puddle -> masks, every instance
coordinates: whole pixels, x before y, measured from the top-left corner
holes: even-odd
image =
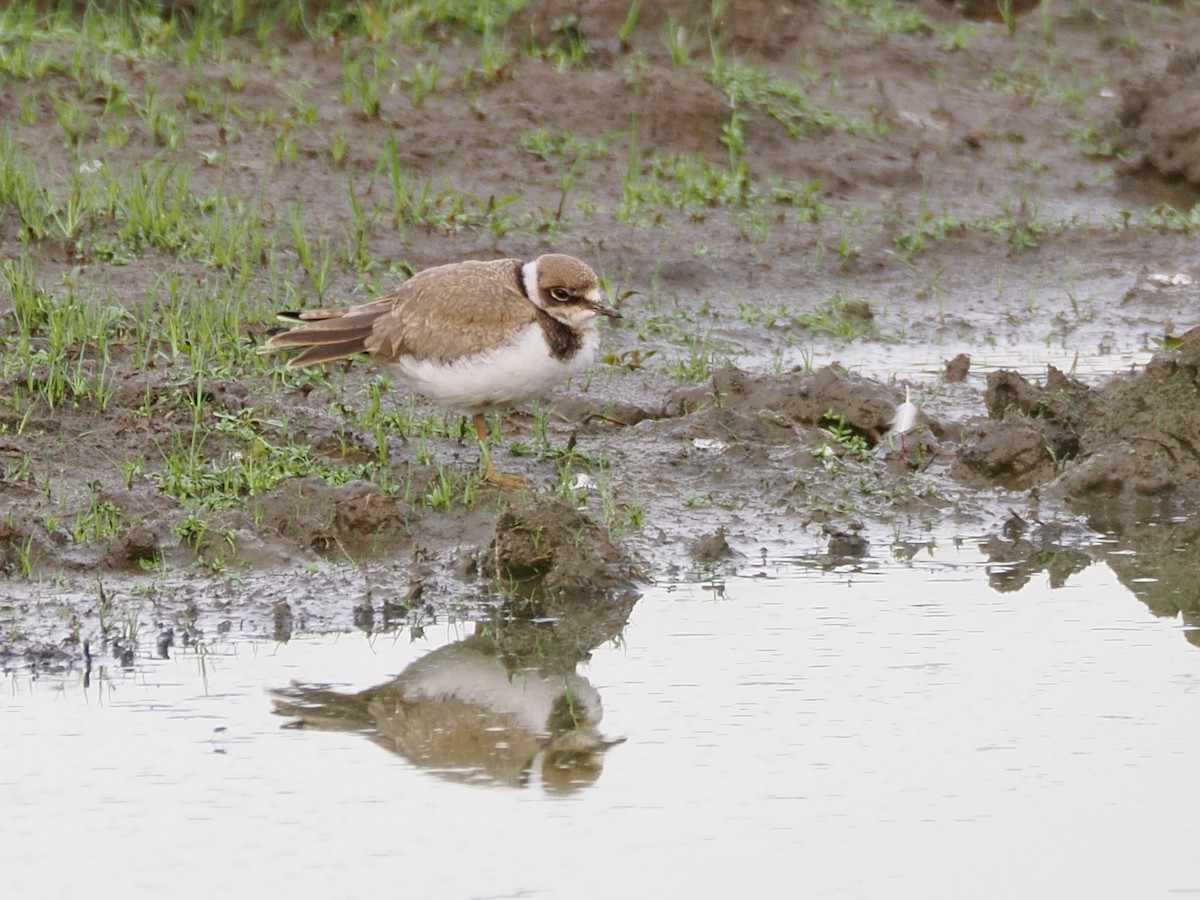
[[[982,389],[989,373],[1003,369],[1013,370],[1028,378],[1043,379],[1051,364],[1072,377],[1093,381],[1117,374],[1141,370],[1150,360],[1154,353],[1148,349],[1109,353],[1080,353],[1073,349],[1043,344],[1021,344],[999,348],[971,347],[970,351],[971,363],[969,380],[977,382]],[[907,379],[919,382],[934,380],[939,382],[945,373],[946,361],[960,351],[956,346],[948,346],[943,354],[931,358],[928,344],[868,344],[869,354],[850,348],[814,360],[803,350],[790,350],[777,359],[754,358],[760,369],[769,371],[772,367],[786,370],[811,364],[822,365],[836,361],[840,365],[857,374],[883,381]]]
[[[1194,760],[1200,758],[1200,657],[1178,620],[1154,617],[1103,565],[1091,565],[1052,591],[1044,574],[1017,591],[999,594],[988,586],[989,566],[973,550],[939,550],[912,560],[831,571],[782,561],[712,583],[654,587],[635,607],[619,640],[603,642],[574,670],[549,650],[542,672],[497,679],[472,625],[428,625],[418,640],[408,634],[298,637],[287,643],[239,643],[164,660],[141,659],[133,670],[95,667],[85,688],[81,676],[9,675],[0,692],[0,866],[9,896],[63,896],[85,884],[109,886],[123,896],[362,896],[385,889],[408,897],[608,896],[667,892],[709,896],[1145,896],[1200,889],[1190,852],[1200,838]],[[475,736],[480,745],[502,741],[509,761],[494,772],[443,757],[417,758],[431,735],[463,727],[423,709],[424,745],[393,724],[386,741],[345,712],[344,729],[285,729],[270,694],[295,682],[329,685],[340,696],[366,692],[379,709],[396,677],[426,694],[518,712],[556,709],[556,696],[569,695],[577,727],[602,742],[548,769],[536,739],[522,750],[520,729],[494,720]],[[603,719],[596,722],[592,702],[603,700]]]

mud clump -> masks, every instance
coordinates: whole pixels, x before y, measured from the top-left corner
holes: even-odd
[[[1178,485],[1170,473],[1172,462],[1170,457],[1153,447],[1141,452],[1121,441],[1121,445],[1102,447],[1092,454],[1077,467],[1064,474],[1059,484],[1069,501],[1078,507],[1085,507],[1097,501],[1135,501],[1165,496]]]
[[[960,353],[945,363],[944,380],[947,383],[956,384],[965,381],[970,371],[971,357],[965,353]]]
[[[1047,449],[1043,431],[1030,421],[983,422],[968,442],[960,449],[951,470],[953,476],[964,483],[980,485],[993,484],[1012,490],[1027,490],[1050,479],[1054,475],[1053,460]]]
[[[384,495],[373,485],[363,482],[351,482],[334,487],[315,475],[289,481],[259,501],[258,510],[263,525],[281,536],[288,537],[319,552],[325,552],[340,548],[361,552],[379,552],[386,547],[408,541],[404,529],[406,506],[402,501]]]
[[[984,400],[989,416],[994,419],[1002,419],[1011,408],[1022,414],[1028,417],[1040,400],[1042,393],[1041,389],[1012,370],[1002,370],[989,375],[987,391]]]
[[[827,551],[829,560],[835,564],[866,558],[869,554],[869,543],[867,539],[861,532],[861,526],[857,523],[848,528],[840,528],[831,526],[827,524],[821,529],[828,538],[828,544]]]
[[[277,601],[272,610],[272,620],[273,626],[272,637],[276,642],[285,643],[291,639],[295,625],[295,617],[291,605],[285,601]]]
[[[123,531],[109,557],[108,562],[112,567],[134,569],[154,561],[159,558],[162,552],[157,535],[154,530],[144,524],[136,524]]]
[[[1053,480],[1059,463],[1079,456],[1081,449],[1082,435],[1095,417],[1099,400],[1088,386],[1067,376],[1054,366],[1049,366],[1045,385],[1038,386],[1010,369],[990,373],[984,401],[990,420],[982,423],[959,449],[950,474],[962,483],[978,486],[990,484],[1011,490],[1024,491]]]
[[[1130,152],[1126,165],[1132,170],[1150,170],[1170,179],[1182,179],[1193,185],[1200,185],[1200,51],[1193,48],[1176,51],[1163,72],[1148,76],[1126,87],[1119,116],[1122,131],[1117,142],[1120,149]]]
[[[519,593],[555,597],[576,595],[615,596],[633,592],[636,587],[636,570],[630,558],[607,537],[598,524],[565,502],[550,497],[533,497],[507,509],[497,520],[494,537],[480,561],[480,569],[488,577],[518,589]]]
[[[991,422],[984,426],[960,453],[959,462],[967,468],[995,480],[1012,489],[1025,489],[1054,478],[1057,462],[1077,457],[1081,449],[1081,436],[1096,415],[1096,401],[1088,386],[1067,376],[1054,366],[1049,366],[1044,386],[1036,386],[1013,371],[1003,370],[990,374],[984,400]]]
[[[739,555],[729,545],[724,528],[719,528],[714,532],[705,534],[693,541],[689,549],[690,554],[695,563],[708,564],[735,558]]]
[[[1068,500],[1078,506],[1098,501],[1144,501],[1155,497],[1169,503],[1180,491],[1192,491],[1200,476],[1200,329],[1193,329],[1182,336],[1176,349],[1157,353],[1143,372],[1113,385],[1106,393],[1106,409],[1083,438],[1081,463],[1065,473],[1059,482]]]
[[[1039,387],[1011,370],[992,373],[984,400],[990,417],[958,451],[951,474],[965,483],[993,483],[1011,490],[1027,490],[1048,483],[1077,511],[1093,512],[1103,506],[1107,520],[1119,505],[1128,511],[1130,503],[1146,512],[1163,504],[1170,505],[1200,480],[1200,329],[1193,329],[1180,338],[1176,347],[1156,354],[1142,372],[1093,389],[1050,366],[1045,385]]]
[[[716,412],[706,418],[722,432],[739,435],[743,440],[754,439],[776,442],[793,440],[792,425],[819,427],[825,423],[830,412],[840,416],[846,426],[861,434],[874,446],[890,429],[897,402],[897,393],[878,382],[847,373],[829,365],[813,373],[796,371],[779,375],[755,375],[736,368],[724,368],[714,371],[710,385],[682,390],[672,405],[675,413],[686,416],[715,405]]]

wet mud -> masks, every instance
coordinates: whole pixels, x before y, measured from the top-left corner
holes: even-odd
[[[831,209],[804,219],[771,205],[762,224],[713,206],[683,209],[639,223],[579,215],[552,234],[491,235],[479,230],[416,229],[372,237],[371,253],[418,268],[455,259],[572,251],[609,277],[626,319],[605,334],[606,363],[546,401],[544,422],[520,410],[502,417],[496,464],[530,481],[512,492],[480,484],[435,504],[446,469],[475,473],[479,448],[451,426],[429,438],[358,431],[339,410],[363,404],[371,366],[357,362],[315,386],[230,376],[179,392],[181,368],[169,359],[143,371],[111,358],[114,394],[104,411],[76,405],[0,419],[0,459],[12,465],[0,487],[0,565],[6,590],[0,656],[6,665],[65,665],[155,639],[158,651],[235,632],[285,639],[300,630],[385,629],[447,615],[561,617],[554,603],[592,603],[621,617],[646,580],[709,573],[764,554],[808,555],[834,565],[868,558],[873,548],[972,538],[997,564],[999,590],[1044,571],[1059,582],[1099,556],[1099,537],[1131,550],[1120,577],[1157,613],[1200,618],[1187,601],[1197,539],[1186,523],[1200,484],[1200,334],[1191,328],[1197,291],[1175,274],[1195,271],[1195,237],[1182,230],[1129,224],[1167,203],[1195,202],[1200,114],[1195,52],[1200,26],[1184,9],[1157,15],[1135,0],[1030,9],[1015,25],[980,21],[961,50],[947,53],[943,29],[895,33],[842,26],[821,3],[729,3],[716,25],[728,56],[793,78],[799,67],[836,115],[878,125],[871,138],[808,122],[801,140],[760,105],[740,108],[751,174],[812,182]],[[560,204],[556,165],[516,149],[518,135],[538,125],[612,139],[615,149],[592,160],[576,190],[600,208],[616,208],[633,120],[640,151],[727,160],[730,101],[697,67],[674,64],[661,37],[668,22],[696,38],[710,28],[710,3],[646,4],[631,36],[618,40],[629,3],[553,1],[532,5],[509,26],[534,44],[560,38],[549,24],[570,20],[588,47],[583,65],[567,70],[518,54],[508,77],[416,107],[397,94],[378,121],[341,113],[340,51],[294,40],[275,78],[310,72],[316,106],[350,136],[348,165],[369,174],[383,129],[401,135],[405,165],[484,197],[498,193],[497,179],[519,187],[531,209]],[[371,458],[386,440],[395,491],[373,482],[296,477],[197,522],[155,479],[153,448],[174,439],[200,399],[201,416],[286,417],[316,455]],[[406,677],[351,701],[299,687],[281,700],[283,710],[324,727],[372,727],[405,755],[432,758]],[[332,228],[349,222],[342,174],[315,150],[272,172],[268,190],[280,201],[300,194]],[[545,637],[528,623],[487,632],[461,650],[508,674],[519,669],[499,643]],[[105,277],[135,315],[156,261],[114,267]],[[216,175],[259,183],[267,155],[248,137]],[[558,725],[517,741],[510,767],[487,777],[519,783]],[[122,525],[101,540],[67,528],[69,512],[111,510]],[[1062,125],[1069,111],[1124,155],[1085,153]],[[71,270],[99,264],[47,244],[41,271],[48,284]],[[243,103],[266,102],[279,91],[264,67],[247,67]],[[1057,367],[1005,365],[1029,347],[1052,347],[1069,361]],[[850,338],[824,330],[813,314],[836,293]],[[941,29],[963,25],[961,5],[913,4]],[[1066,97],[1034,85],[1030,71],[1089,88]],[[11,219],[0,219],[0,250],[13,255],[21,239]],[[245,322],[232,340],[261,343],[270,322]],[[240,446],[216,431],[202,452],[219,459]],[[1071,370],[1071,356],[1116,373],[1090,376]],[[146,458],[146,470],[122,473],[112,460]],[[907,393],[916,409],[911,425],[896,427]],[[1155,354],[1130,370],[1107,359]],[[16,91],[2,86],[0,111],[16,108]],[[8,375],[12,384],[37,382],[37,369]],[[1005,214],[1000,230],[964,225]],[[605,745],[588,719],[592,751]],[[405,720],[385,723],[384,702]],[[997,90],[998,71],[1018,86]],[[36,472],[14,466],[32,454]]]

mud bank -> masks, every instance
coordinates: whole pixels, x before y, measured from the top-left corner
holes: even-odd
[[[1129,575],[1136,594],[1148,593],[1135,579],[1157,559],[1182,574],[1181,549],[1196,542],[1159,530],[1194,502],[1200,428],[1197,330],[1137,372],[1091,388],[1053,368],[1039,381],[1005,370],[991,373],[975,414],[956,419],[918,412],[913,428],[897,435],[892,424],[905,395],[897,387],[832,368],[767,376],[722,368],[705,384],[678,390],[659,406],[623,409],[636,424],[619,424],[612,413],[599,420],[572,403],[575,420],[558,424],[570,440],[612,458],[611,498],[635,493],[646,525],[615,540],[599,523],[595,481],[578,478],[568,497],[557,493],[531,465],[532,486],[515,492],[487,489],[472,508],[431,511],[358,482],[334,488],[319,479],[296,480],[220,520],[220,538],[197,549],[180,541],[167,515],[159,520],[145,511],[109,544],[67,562],[43,536],[10,514],[8,546],[37,544],[39,559],[54,559],[59,585],[28,581],[20,638],[7,645],[7,659],[64,665],[83,653],[85,641],[125,651],[138,621],[153,621],[158,650],[235,631],[286,640],[293,632],[354,627],[372,632],[436,621],[439,615],[486,616],[494,603],[523,605],[535,617],[547,602],[573,601],[626,611],[649,578],[720,572],[762,555],[802,555],[826,565],[862,564],[900,534],[913,545],[975,534],[988,557],[1006,565],[995,586],[1011,590],[1045,567],[1060,581],[1099,558],[1092,551],[1102,535],[1138,549]],[[1156,586],[1152,608],[1181,609],[1176,578]],[[133,520],[138,495],[106,495]],[[138,574],[131,562],[154,558],[159,574]]]
[[[88,35],[73,3],[10,38],[46,71],[14,67],[0,81],[3,159],[0,444],[0,656],[6,665],[55,664],[238,633],[285,638],[299,630],[412,627],[445,615],[480,615],[511,598],[581,597],[623,605],[646,579],[700,576],[774,553],[835,565],[948,540],[979,539],[1016,580],[1044,566],[1067,578],[1101,532],[1137,551],[1129,579],[1158,565],[1183,577],[1170,548],[1192,538],[1162,531],[1193,503],[1200,449],[1196,408],[1196,176],[1195,6],[1116,0],[1081,7],[1047,2],[1010,23],[964,19],[960,3],[650,3],[550,1],[525,5],[488,38],[458,20],[397,31],[312,3],[307,21],[216,22],[222,41],[205,45],[190,7],[146,10],[121,53]],[[625,318],[606,331],[603,363],[529,414],[519,410],[496,421],[496,461],[529,485],[507,494],[478,482],[478,449],[457,420],[398,393],[367,364],[293,376],[257,353],[278,308],[369,299],[415,270],[456,259],[533,256],[553,249],[593,262]],[[161,220],[142,221],[126,195],[159,197]],[[910,429],[894,430],[906,394],[919,410]],[[1151,608],[1178,606],[1178,593],[1161,586]]]

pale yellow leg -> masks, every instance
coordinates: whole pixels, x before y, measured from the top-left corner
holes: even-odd
[[[485,470],[484,479],[488,482],[509,490],[526,485],[528,480],[518,475],[501,473],[496,470],[491,460],[488,448],[488,439],[489,431],[485,416],[481,414],[474,414],[472,419],[476,432],[481,451],[481,455]]]

